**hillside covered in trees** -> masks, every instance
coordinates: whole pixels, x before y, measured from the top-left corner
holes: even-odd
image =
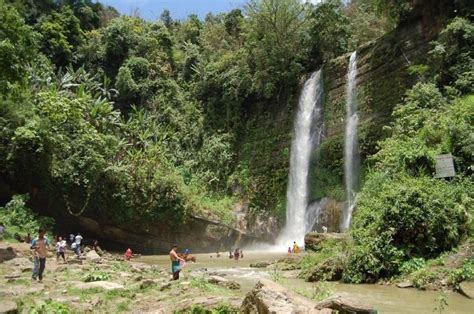
[[[432,258],[472,236],[473,146],[474,27],[471,20],[473,12],[471,1],[439,1],[379,0],[325,1],[317,5],[296,0],[252,0],[243,8],[216,15],[208,14],[203,21],[193,14],[185,20],[174,20],[168,10],[156,21],[146,21],[138,16],[122,16],[113,8],[94,1],[0,0],[0,199],[2,206],[19,193],[36,213],[60,218],[86,216],[115,225],[127,225],[145,230],[158,222],[179,226],[186,223],[190,215],[197,215],[229,225],[235,221],[234,205],[245,202],[251,212],[277,217],[280,225],[284,222],[291,128],[293,116],[271,120],[281,108],[294,108],[303,77],[335,59],[383,36],[389,36],[416,17],[430,15],[429,9],[445,13],[424,63],[411,64],[409,70],[416,85],[404,94],[380,133],[367,139],[364,147],[361,191],[352,231],[354,242],[345,262],[344,280],[355,282],[367,282],[400,273],[402,264],[413,257]],[[316,197],[344,198],[341,157],[335,155],[342,150],[328,141],[320,160],[325,170],[314,175],[325,185]],[[455,156],[457,175],[452,181],[433,179],[436,154],[451,153]],[[272,133],[263,120],[282,132]],[[271,140],[255,141],[262,134],[266,134]],[[256,168],[254,160],[263,161]]]

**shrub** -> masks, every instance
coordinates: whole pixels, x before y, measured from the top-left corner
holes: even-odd
[[[110,274],[95,267],[96,268],[93,268],[84,276],[83,281],[86,282],[102,281],[106,281],[110,279],[111,277],[111,275]]]
[[[14,195],[11,201],[7,203],[5,207],[0,207],[0,220],[5,225],[7,233],[6,236],[9,238],[13,238],[15,233],[34,233],[40,228],[50,229],[54,224],[54,218],[39,216],[26,206],[26,203],[29,197],[27,193],[23,195]]]

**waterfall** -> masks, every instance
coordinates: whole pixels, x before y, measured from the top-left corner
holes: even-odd
[[[323,91],[321,79],[321,70],[313,73],[305,83],[299,99],[298,110],[294,126],[294,137],[291,145],[290,168],[289,179],[287,193],[286,224],[277,240],[277,245],[288,247],[295,241],[300,245],[303,245],[305,233],[313,226],[316,215],[319,208],[316,206],[309,208],[308,204],[309,200],[309,190],[308,177],[312,152],[315,147],[319,145],[321,139],[322,125],[322,95]]]
[[[346,119],[345,136],[344,159],[344,166],[346,194],[346,203],[343,216],[343,220],[341,226],[342,231],[346,230],[349,228],[355,203],[355,189],[358,181],[359,161],[358,149],[357,126],[358,122],[357,107],[356,81],[357,71],[357,59],[356,50],[351,54],[347,73],[346,94]]]

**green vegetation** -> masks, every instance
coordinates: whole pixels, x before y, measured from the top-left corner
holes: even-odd
[[[6,227],[5,239],[16,241],[16,235],[19,236],[24,237],[29,233],[36,232],[40,228],[48,229],[54,225],[54,221],[52,218],[39,216],[26,206],[26,203],[28,199],[28,195],[15,195],[10,202],[6,203],[5,207],[0,207],[0,220]],[[34,238],[34,233],[30,235]]]
[[[83,278],[83,281],[86,282],[102,281],[106,281],[110,279],[111,277],[111,275],[105,271],[104,271],[97,267],[94,267],[87,272]]]
[[[377,37],[381,33],[363,34],[350,31],[377,20],[380,12],[374,4],[354,2],[347,8],[338,0],[315,5],[295,0],[272,0],[250,1],[243,10],[237,9],[225,14],[208,14],[203,22],[194,15],[183,21],[175,20],[165,11],[159,21],[149,22],[138,17],[121,16],[111,7],[90,1],[0,1],[0,73],[0,163],[0,174],[6,184],[16,191],[36,191],[32,196],[38,207],[37,199],[47,200],[52,207],[48,211],[49,216],[64,210],[73,215],[88,215],[98,219],[141,226],[165,220],[176,225],[185,222],[189,213],[207,215],[228,224],[233,223],[232,206],[240,200],[248,201],[252,211],[265,211],[284,218],[286,183],[289,151],[278,152],[278,147],[289,139],[291,125],[287,124],[270,134],[265,133],[274,127],[274,114],[279,108],[294,104],[301,77],[329,59],[346,52],[350,46]],[[261,116],[269,125],[260,129]],[[380,29],[389,30],[388,24],[379,23]],[[250,114],[258,119],[246,121]]]
[[[343,281],[355,283],[375,282],[380,279],[403,278],[411,280],[417,288],[424,289],[437,285],[443,280],[456,289],[459,282],[472,277],[472,265],[470,252],[461,266],[445,265],[444,259],[447,253],[473,238],[473,211],[474,205],[473,164],[474,148],[472,136],[474,131],[473,124],[474,100],[472,76],[474,34],[472,22],[458,16],[448,24],[435,42],[427,64],[414,64],[407,70],[418,77],[419,82],[406,92],[403,101],[394,108],[392,116],[393,122],[383,128],[388,135],[377,143],[377,150],[365,152],[364,176],[363,187],[359,197],[350,232],[351,242],[343,245],[329,246],[321,253],[309,255],[303,259],[301,277],[310,280],[335,280],[334,271],[341,270]],[[320,146],[319,163],[325,165],[316,170],[316,177],[324,184],[324,195],[336,195],[338,184],[336,179],[342,176],[340,163],[342,154],[341,141],[332,139]],[[454,178],[435,178],[435,156],[449,153],[453,155],[456,174]]]

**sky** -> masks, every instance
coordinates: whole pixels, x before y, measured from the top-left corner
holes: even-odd
[[[193,13],[198,15],[200,18],[204,18],[208,12],[216,13],[223,12],[227,12],[233,9],[242,8],[247,1],[248,0],[100,0],[100,2],[113,6],[122,14],[130,15],[136,8],[140,12],[140,16],[147,20],[153,21],[159,18],[160,15],[164,9],[170,10],[173,19],[185,19],[188,15]],[[318,0],[308,0],[312,2],[318,2]]]

